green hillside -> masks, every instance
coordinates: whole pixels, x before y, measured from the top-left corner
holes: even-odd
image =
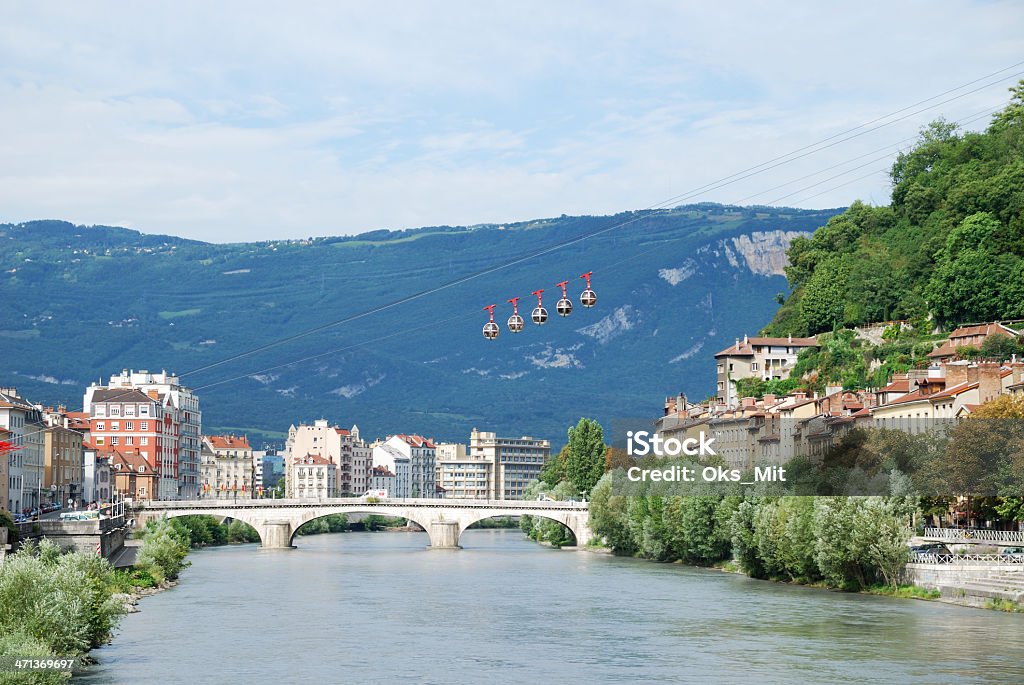
[[[954,126],[938,120],[923,131],[915,148],[899,156],[892,169],[892,201],[889,206],[873,207],[857,202],[810,237],[795,239],[788,250],[791,265],[785,270],[792,292],[765,331],[774,335],[807,335],[869,323],[901,319],[915,322],[919,332],[937,325],[947,328],[963,323],[1024,317],[1024,81],[1013,90],[1012,103],[994,117],[986,132],[961,134]]]
[[[402,431],[464,441],[472,428],[563,440],[564,427],[585,414],[603,419],[658,415],[663,397],[683,391],[702,397],[714,391],[714,368],[709,356],[739,335],[756,331],[775,309],[774,294],[786,287],[780,271],[789,238],[814,231],[838,211],[730,207],[708,204],[607,216],[567,216],[508,224],[373,232],[356,236],[220,245],[47,220],[0,226],[0,385],[14,385],[33,401],[79,407],[85,386],[126,368],[174,371],[201,394],[204,428],[279,438],[292,422],[321,418],[359,425],[368,437]],[[514,336],[504,329],[496,342],[483,340],[484,306],[497,302],[496,318],[503,323],[511,312],[506,299],[519,295],[528,314],[536,288],[542,288],[553,320]],[[578,299],[582,273],[592,270],[599,304],[588,311],[578,305],[568,320],[553,315],[558,283],[566,278]],[[514,265],[395,306],[389,303],[523,257]],[[533,258],[548,248],[620,223],[622,227]],[[373,314],[334,324],[384,306]]]

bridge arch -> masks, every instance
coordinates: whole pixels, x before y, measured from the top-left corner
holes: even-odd
[[[177,510],[170,509],[162,511],[154,511],[150,516],[143,518],[137,517],[142,527],[150,520],[169,519],[190,516],[207,516],[216,520],[221,524],[239,521],[246,524],[255,530],[260,536],[262,545],[264,538],[263,518],[258,516],[246,516],[246,512],[233,509],[229,512],[213,509],[201,511]]]
[[[589,540],[590,535],[586,520],[581,522],[575,512],[551,512],[551,513],[532,511],[513,515],[519,517],[526,515],[536,518],[541,518],[556,522],[566,527],[573,534],[577,546],[585,545]],[[459,521],[460,525],[459,536],[475,523],[492,518],[498,518],[512,516],[505,512],[483,512],[462,516]]]
[[[314,520],[335,514],[370,514],[383,516],[387,518],[401,518],[416,524],[429,536],[430,526],[429,521],[424,517],[418,515],[414,518],[403,514],[409,513],[404,511],[402,515],[396,515],[395,510],[381,507],[376,507],[372,504],[355,504],[350,507],[331,507],[329,511],[319,511],[315,510],[294,520],[290,538],[288,542],[289,546],[294,547],[294,539],[299,529],[304,524]]]

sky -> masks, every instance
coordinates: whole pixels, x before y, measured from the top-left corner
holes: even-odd
[[[725,187],[692,193],[703,186],[1024,60],[1024,3],[955,1],[830,3],[544,2],[103,3],[86,1],[0,4],[0,223],[49,218],[88,224],[117,225],[215,242],[281,239],[436,225],[501,223],[567,214],[601,214],[695,201],[774,204],[816,208],[845,206],[857,198],[879,205],[888,202],[887,156],[905,148],[922,125],[939,116],[958,121],[1005,105],[1018,65],[990,87]],[[988,121],[984,115],[965,126],[977,130]]]

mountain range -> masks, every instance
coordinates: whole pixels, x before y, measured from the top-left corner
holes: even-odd
[[[0,225],[0,384],[17,386],[23,395],[39,403],[80,408],[84,387],[124,368],[173,371],[201,395],[204,432],[246,433],[256,441],[280,441],[290,424],[325,417],[343,425],[358,424],[368,436],[402,432],[465,441],[471,428],[564,441],[566,427],[585,415],[607,422],[617,418],[660,415],[663,397],[685,390],[696,400],[714,393],[713,354],[741,335],[758,331],[777,309],[777,293],[785,290],[785,250],[794,237],[812,232],[842,210],[811,210],[702,204],[605,216],[568,216],[505,224],[375,231],[354,236],[227,244],[208,243],[105,226],[84,226],[52,220]],[[559,281],[568,280],[575,311],[564,320],[554,313]],[[495,342],[483,339],[484,306],[494,303],[502,331]],[[580,307],[581,274],[591,270],[598,302],[591,310]],[[517,295],[527,329],[514,335],[503,325]],[[538,287],[551,317],[543,327],[528,322]]]

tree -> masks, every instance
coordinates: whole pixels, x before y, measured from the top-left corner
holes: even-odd
[[[1003,361],[1011,359],[1013,355],[1024,355],[1024,345],[1020,338],[1008,336],[1000,333],[996,333],[987,337],[982,344],[979,352],[981,357]]]
[[[633,459],[624,449],[609,446],[606,451],[605,460],[605,472],[612,471],[618,468],[627,469],[636,464]]]
[[[591,491],[604,473],[606,447],[602,427],[595,419],[581,418],[578,424],[568,430],[568,443],[566,447],[565,474],[579,496],[589,497]]]

